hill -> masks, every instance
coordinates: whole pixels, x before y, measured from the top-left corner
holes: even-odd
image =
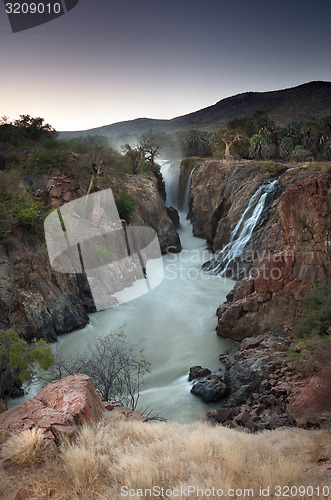
[[[168,120],[163,120],[143,118],[116,123],[83,131],[72,131],[60,132],[60,138],[66,139],[84,135],[104,135],[110,137],[117,137],[123,135],[139,136],[150,130],[159,131],[187,130],[191,129],[213,131],[225,126],[227,122],[233,118],[247,116],[258,110],[264,110],[278,125],[283,126],[291,121],[301,121],[313,116],[319,118],[324,116],[331,115],[331,82],[315,81],[291,88],[276,91],[262,92],[247,92],[223,99],[213,105],[195,112]]]

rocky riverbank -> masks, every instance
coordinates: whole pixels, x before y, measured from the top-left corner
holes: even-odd
[[[330,165],[285,165],[272,199],[267,205],[241,257],[237,260],[235,277],[239,280],[225,302],[217,310],[218,321],[217,334],[241,342],[235,349],[220,358],[227,368],[223,377],[211,374],[191,391],[198,395],[212,394],[211,387],[219,389],[215,400],[221,401],[222,407],[208,416],[210,421],[232,426],[238,425],[254,431],[292,425],[297,425],[306,427],[323,425],[331,420],[331,403],[330,372],[323,367],[305,376],[295,371],[292,363],[286,361],[293,324],[302,312],[302,299],[313,286],[320,283],[328,286],[331,281],[331,215],[330,200],[331,178]],[[197,159],[192,179],[190,197],[190,213],[193,223],[195,234],[206,238],[212,248],[216,251],[229,242],[231,231],[259,185],[266,180],[266,173],[261,170],[262,165],[251,162],[238,162],[231,165],[222,162],[209,160],[203,162]],[[330,364],[330,353],[322,363]]]

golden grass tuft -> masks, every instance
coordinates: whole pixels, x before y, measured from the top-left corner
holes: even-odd
[[[172,489],[195,485],[203,489],[213,488],[226,490],[232,488],[246,489],[251,488],[256,494],[259,488],[270,487],[271,491],[278,485],[300,485],[302,479],[313,464],[330,452],[331,440],[330,435],[325,431],[311,431],[293,428],[287,428],[255,434],[250,434],[218,426],[214,427],[204,423],[182,424],[167,422],[148,424],[124,421],[109,413],[99,425],[83,426],[75,443],[63,445],[61,453],[65,472],[75,494],[80,498],[88,499],[97,494],[105,500],[121,497],[121,487],[137,490],[151,489],[155,486]],[[205,498],[192,493],[189,500]],[[147,493],[143,498],[154,498]]]
[[[10,458],[15,463],[19,465],[27,465],[38,461],[43,442],[44,432],[41,428],[34,428],[22,431],[19,433],[11,436],[1,447],[1,455],[6,458]]]

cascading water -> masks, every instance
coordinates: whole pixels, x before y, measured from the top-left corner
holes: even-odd
[[[211,255],[207,249],[204,240],[193,237],[190,223],[186,219],[186,213],[180,213],[181,225],[179,232],[183,249],[181,253],[163,255],[165,277],[161,284],[150,292],[134,300],[91,315],[89,325],[81,330],[60,336],[56,348],[64,356],[76,355],[85,351],[88,343],[95,334],[105,335],[122,329],[130,343],[135,344],[139,342],[144,350],[144,357],[152,364],[150,373],[145,376],[137,410],[143,411],[146,407],[163,418],[181,422],[186,422],[202,419],[209,410],[220,405],[216,403],[208,405],[189,392],[193,383],[188,381],[189,367],[196,365],[201,365],[217,372],[221,367],[217,356],[233,345],[233,341],[218,337],[215,332],[216,322],[215,312],[233,286],[233,280],[207,275],[201,271],[201,266]],[[179,168],[180,162],[164,162],[161,171],[166,184],[167,198],[167,205],[177,205]],[[36,394],[41,387],[36,386],[30,397]],[[123,293],[131,293],[129,288]]]
[[[216,255],[210,262],[203,266],[205,272],[214,274],[225,275],[228,268],[234,260],[240,257],[243,251],[250,239],[254,230],[260,219],[262,213],[265,207],[268,194],[273,192],[278,184],[279,180],[274,180],[273,182],[267,183],[263,183],[251,198],[240,219],[233,230],[231,234],[229,243],[220,251]]]
[[[180,160],[169,161],[167,160],[158,160],[159,165],[160,163],[162,176],[166,186],[166,205],[169,207],[177,207],[178,203],[179,174],[180,170]]]
[[[192,177],[194,172],[194,168],[193,168],[190,173],[187,183],[185,193],[184,204],[183,208],[183,212],[185,212],[187,213],[189,209],[189,196],[191,184]]]

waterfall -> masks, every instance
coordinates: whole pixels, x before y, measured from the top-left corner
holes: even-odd
[[[190,173],[187,183],[185,193],[183,205],[183,211],[186,213],[188,213],[189,209],[189,196],[191,184],[192,177],[194,172],[194,168],[193,168]]]
[[[167,207],[171,206],[177,208],[178,204],[179,175],[180,167],[180,160],[171,161],[167,160],[157,160],[161,167],[161,172],[166,188],[166,203]]]
[[[251,237],[253,232],[259,221],[262,213],[265,208],[268,195],[274,191],[278,183],[278,179],[268,183],[263,183],[254,194],[251,198],[247,206],[231,234],[229,243],[221,250],[216,255],[213,259],[203,266],[204,270],[208,273],[213,274],[225,275],[226,271],[231,263],[240,256]]]

